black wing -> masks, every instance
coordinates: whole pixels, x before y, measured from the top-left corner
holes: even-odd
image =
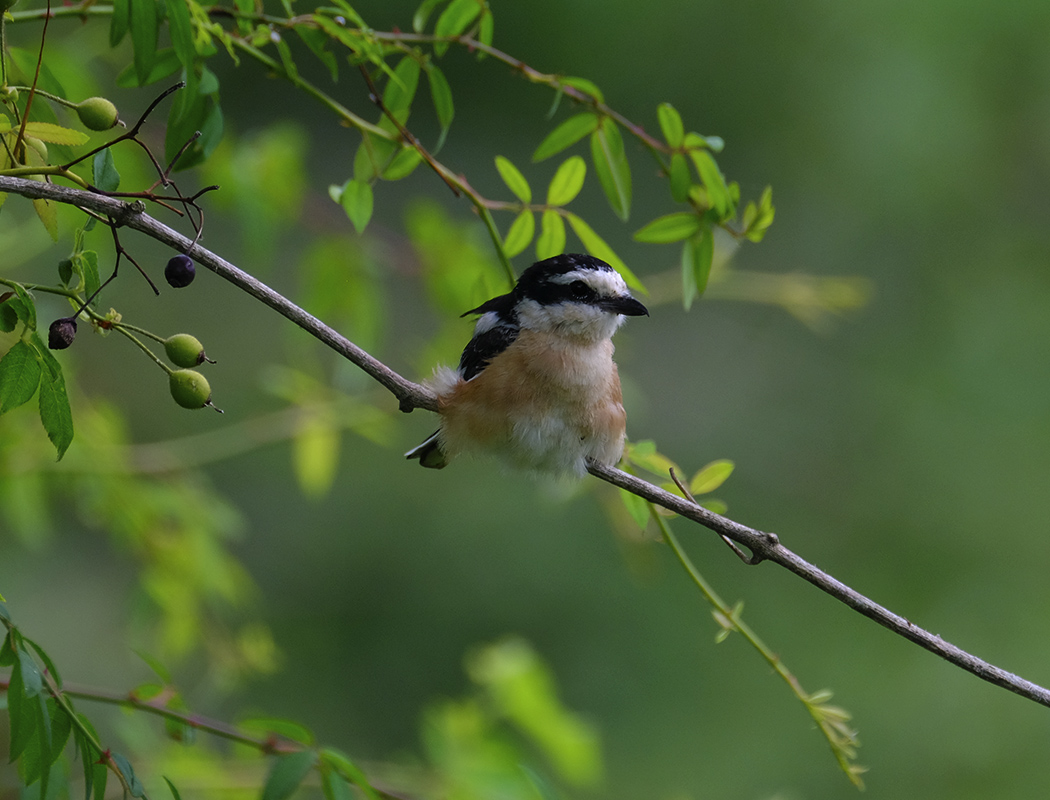
[[[459,370],[464,380],[470,380],[482,371],[492,359],[508,347],[518,336],[520,329],[516,322],[501,321],[488,330],[475,336],[467,345],[462,354],[459,366]]]

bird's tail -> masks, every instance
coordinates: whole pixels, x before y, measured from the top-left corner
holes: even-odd
[[[440,445],[439,438],[440,431],[436,431],[421,444],[405,453],[406,459],[418,459],[423,467],[435,469],[442,469],[448,464],[448,460]]]

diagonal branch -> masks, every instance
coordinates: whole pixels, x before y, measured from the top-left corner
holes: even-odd
[[[592,475],[700,524],[753,551],[753,563],[771,561],[792,572],[861,614],[951,663],[985,680],[1050,708],[1050,691],[974,656],[876,603],[818,568],[782,545],[775,534],[754,529],[722,516],[618,469],[591,462],[587,467]]]
[[[826,573],[782,545],[775,534],[754,529],[713,512],[618,469],[591,462],[588,469],[592,475],[698,523],[752,551],[752,564],[768,560],[790,571],[861,614],[945,660],[989,682],[1050,708],[1050,691],[968,653],[880,605]],[[282,295],[210,251],[141,211],[141,207],[99,194],[21,178],[0,176],[0,190],[33,199],[42,198],[68,204],[112,218],[116,223],[141,232],[185,254],[270,307],[366,372],[397,397],[402,412],[420,408],[435,412],[438,403],[432,390],[406,379]]]
[[[434,411],[437,407],[435,395],[425,387],[409,381],[357,346],[333,329],[260,281],[178,232],[140,210],[142,204],[128,203],[99,194],[26,179],[0,176],[0,192],[8,192],[32,199],[45,199],[67,204],[111,218],[119,225],[141,232],[181,253],[185,254],[285,317],[346,358],[384,386],[398,399],[401,411],[408,412],[416,408]]]

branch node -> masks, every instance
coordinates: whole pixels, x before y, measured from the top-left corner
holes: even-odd
[[[142,215],[146,209],[145,203],[141,200],[134,200],[136,201],[122,203],[120,210],[112,218],[117,227],[125,225],[134,216]]]

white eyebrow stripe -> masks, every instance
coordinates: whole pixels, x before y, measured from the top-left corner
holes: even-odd
[[[560,284],[569,284],[577,280],[584,282],[601,295],[606,296],[622,296],[628,294],[627,287],[621,276],[613,270],[577,269],[560,275],[552,276],[550,282]]]

